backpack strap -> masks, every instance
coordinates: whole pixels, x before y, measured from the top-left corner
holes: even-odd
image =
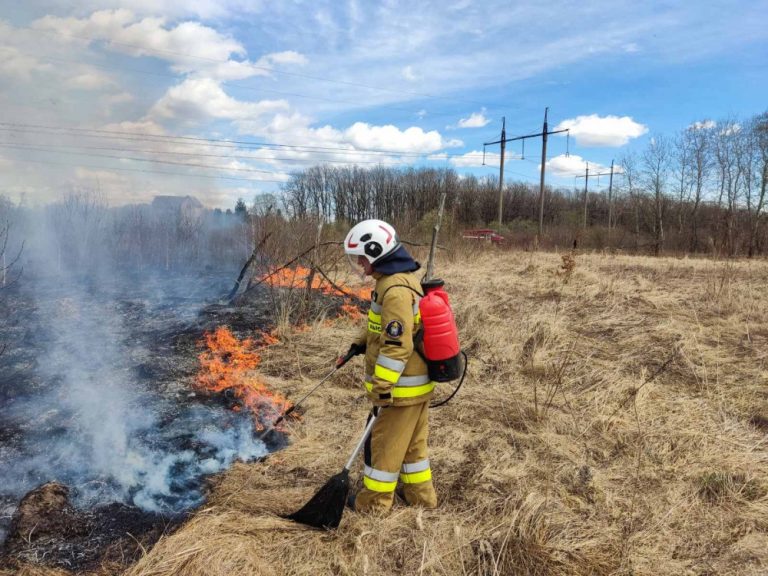
[[[414,331],[412,339],[413,339],[414,349],[426,364],[428,361],[423,350],[423,340],[424,336],[423,323],[421,323],[420,327]],[[383,306],[384,297],[391,288],[400,287],[406,288],[410,290],[421,298],[423,298],[424,294],[410,286],[405,284],[397,284],[388,287],[381,296],[381,301]]]

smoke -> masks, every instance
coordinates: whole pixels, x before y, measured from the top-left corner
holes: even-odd
[[[193,401],[180,383],[159,385],[150,378],[140,377],[136,368],[153,356],[152,346],[172,348],[168,342],[151,340],[175,327],[183,327],[196,318],[204,305],[225,296],[234,278],[231,268],[203,272],[201,263],[193,260],[183,267],[174,252],[160,263],[175,262],[176,271],[154,267],[126,269],[125,261],[115,257],[114,220],[106,207],[80,204],[26,214],[25,274],[14,294],[18,324],[26,325],[23,341],[13,342],[5,360],[18,369],[12,393],[1,389],[5,381],[0,377],[0,391],[7,399],[0,407],[0,429],[14,430],[12,443],[0,435],[0,460],[3,482],[0,486],[0,502],[17,502],[25,493],[43,483],[56,480],[73,488],[74,503],[84,507],[120,501],[154,513],[178,514],[203,502],[205,476],[227,469],[236,460],[249,461],[267,454],[267,447],[255,437],[251,415]],[[0,518],[0,541],[9,518]]]

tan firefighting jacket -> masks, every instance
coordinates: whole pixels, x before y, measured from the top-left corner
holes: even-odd
[[[391,404],[398,406],[412,405],[427,401],[431,398],[435,383],[430,381],[426,363],[414,349],[413,337],[421,322],[418,305],[421,286],[415,274],[408,272],[385,275],[374,272],[373,276],[377,281],[372,297],[367,326],[355,342],[366,345],[365,368],[365,385],[370,400],[377,405]],[[408,285],[412,289],[396,285]]]

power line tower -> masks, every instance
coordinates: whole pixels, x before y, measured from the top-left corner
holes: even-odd
[[[542,132],[509,138],[506,138],[505,125],[505,117],[503,120],[501,136],[500,140],[484,143],[484,156],[487,145],[501,144],[500,172],[499,195],[499,230],[502,224],[503,178],[505,147],[505,143],[522,140],[523,152],[523,158],[524,156],[525,139],[542,137],[542,154],[540,180],[539,201],[539,223],[537,236],[537,240],[540,240],[543,234],[544,191],[545,180],[546,158],[547,137],[552,134],[565,133],[569,134],[569,129],[565,129],[553,131],[548,131],[547,115],[548,117],[548,107],[546,107],[544,117],[543,127]],[[568,147],[565,155],[569,154]],[[569,140],[567,145],[569,148]]]
[[[610,234],[612,219],[612,189],[614,170],[614,161],[612,160],[610,172],[598,173],[589,174],[589,162],[586,163],[585,174],[583,175],[576,176],[576,178],[585,178],[583,209],[583,224],[582,226],[585,230],[587,226],[588,204],[588,181],[590,177],[610,176],[609,185],[609,192],[608,201],[609,205],[608,222],[608,229]]]

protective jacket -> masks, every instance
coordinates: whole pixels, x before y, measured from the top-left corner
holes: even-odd
[[[414,349],[413,337],[421,322],[418,305],[421,291],[420,283],[414,272],[420,267],[401,246],[392,253],[374,264],[375,289],[373,293],[366,327],[355,344],[366,344],[365,366],[366,370],[365,386],[369,397],[375,405],[392,405],[382,410],[365,445],[363,487],[357,494],[355,508],[361,511],[382,511],[391,508],[398,480],[402,485],[404,497],[408,504],[432,508],[438,505],[432,481],[432,473],[428,456],[428,423],[429,401],[436,383],[430,381],[426,363]]]
[[[356,344],[366,344],[365,367],[365,386],[370,400],[376,405],[387,405],[404,406],[422,403],[431,398],[435,383],[430,381],[426,363],[414,349],[413,337],[421,322],[418,305],[421,290],[419,281],[413,271],[384,274],[376,268],[373,275],[377,282],[372,296],[367,326],[357,339]]]

